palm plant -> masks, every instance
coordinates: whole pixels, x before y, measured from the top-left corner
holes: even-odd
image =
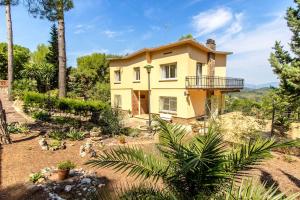
[[[219,193],[229,186],[233,181],[236,176],[240,175],[241,171],[249,168],[260,163],[264,159],[271,156],[270,150],[274,148],[291,146],[296,145],[296,141],[279,142],[274,139],[259,139],[254,141],[250,141],[234,149],[230,149],[226,143],[222,139],[222,135],[217,125],[212,123],[204,136],[198,135],[191,139],[186,139],[187,132],[182,126],[178,125],[170,124],[158,118],[159,128],[159,142],[157,145],[159,155],[149,154],[138,148],[122,147],[105,151],[98,157],[87,162],[88,165],[99,167],[111,168],[118,172],[127,173],[135,178],[144,180],[149,179],[156,183],[160,180],[162,181],[171,199],[199,199]],[[125,194],[131,194],[133,190],[136,198],[138,191],[146,192],[145,188],[144,190],[133,188]],[[161,190],[153,190],[158,192]]]

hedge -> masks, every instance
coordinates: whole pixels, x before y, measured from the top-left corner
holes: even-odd
[[[101,101],[85,101],[76,99],[66,98],[59,98],[51,96],[50,97],[46,94],[43,94],[35,92],[26,92],[23,97],[24,105],[25,110],[29,108],[36,108],[53,110],[53,109],[60,112],[74,114],[78,115],[79,114],[91,114],[100,113],[102,110],[110,108],[108,104]]]

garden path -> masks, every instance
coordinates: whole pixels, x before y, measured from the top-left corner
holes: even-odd
[[[15,108],[13,102],[8,100],[8,95],[6,91],[4,90],[0,90],[0,98],[2,102],[4,108],[6,112],[7,120],[8,123],[12,123],[16,122],[23,123],[28,122],[28,119],[20,112]]]

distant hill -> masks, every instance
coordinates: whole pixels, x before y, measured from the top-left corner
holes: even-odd
[[[262,88],[277,87],[279,86],[279,83],[277,82],[267,82],[269,83],[259,84],[249,84],[245,83],[245,88],[258,89]]]
[[[270,87],[263,87],[265,88],[254,89],[250,88],[246,88],[240,91],[241,92],[228,93],[227,95],[232,97],[245,98],[257,100],[260,100],[262,96],[268,93],[271,89]]]

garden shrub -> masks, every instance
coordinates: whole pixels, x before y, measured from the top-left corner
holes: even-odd
[[[71,129],[67,134],[66,136],[71,140],[73,141],[78,140],[83,140],[85,137],[85,133],[80,131],[74,130],[76,129]]]
[[[12,123],[8,125],[7,128],[9,133],[11,134],[26,133],[29,131],[28,127],[24,124],[14,123]]]
[[[55,140],[59,140],[60,141],[64,139],[66,139],[66,137],[67,137],[65,132],[58,130],[54,130],[56,131],[53,131],[49,133],[49,137]]]
[[[102,111],[99,118],[99,124],[104,134],[113,135],[118,135],[122,133],[122,129],[123,129],[121,122],[121,116],[118,110],[116,109],[106,109]]]
[[[44,178],[44,175],[40,172],[36,172],[38,173],[34,173],[30,175],[29,179],[32,183],[36,183],[40,178]]]
[[[27,110],[30,108],[45,109],[49,108],[50,105],[52,110],[53,109],[57,111],[70,114],[81,115],[86,115],[90,114],[93,116],[96,112],[96,117],[103,110],[107,109],[109,108],[108,104],[105,103],[101,101],[85,101],[77,99],[66,98],[62,98],[60,99],[56,97],[52,96],[48,96],[47,94],[42,94],[34,92],[26,92],[23,99],[24,101],[24,109]]]
[[[34,112],[33,114],[33,118],[38,120],[45,121],[50,121],[51,117],[51,116],[48,112],[42,111],[37,111],[39,112]]]
[[[18,79],[20,80],[15,80],[13,84],[13,93],[14,97],[20,97],[22,98],[24,94],[25,93],[29,91],[37,91],[37,82],[35,80],[27,79]]]

